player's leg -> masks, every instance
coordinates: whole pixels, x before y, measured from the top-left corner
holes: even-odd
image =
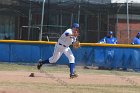
[[[53,56],[46,60],[39,60],[37,67],[37,69],[40,69],[41,68],[43,64],[56,63],[58,59],[59,59],[63,52],[61,49],[62,48],[60,48],[56,46],[55,45],[54,53],[53,51]]]
[[[79,76],[75,73],[74,69],[75,67],[75,57],[74,57],[72,52],[70,48],[69,47],[65,49],[64,53],[67,57],[69,59],[69,63],[70,73],[70,78],[74,78]]]

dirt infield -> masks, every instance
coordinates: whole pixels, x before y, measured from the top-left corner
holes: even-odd
[[[100,86],[103,88],[107,86],[111,85],[112,86],[127,86],[136,87],[140,88],[140,80],[139,76],[128,76],[120,75],[117,73],[116,72],[112,74],[88,74],[80,73],[78,78],[73,79],[69,79],[69,75],[66,73],[51,73],[45,72],[41,73],[37,71],[33,72],[35,76],[36,77],[29,77],[30,73],[33,73],[29,71],[0,71],[0,93],[56,93],[56,91],[60,91],[58,93],[78,93],[77,90],[74,92],[75,88],[72,86],[76,86],[80,89],[81,88],[84,90],[80,93],[85,93],[84,89],[87,90],[86,88],[89,88],[89,92],[87,93],[95,93],[91,91],[94,90],[95,87]],[[133,92],[129,92],[127,91],[122,93],[138,93],[137,90]],[[105,93],[104,90],[104,89],[101,90],[103,91],[96,91],[100,93]],[[90,87],[91,88],[93,89],[90,90]],[[53,89],[56,88],[58,89]],[[62,89],[65,88],[67,89]],[[115,92],[118,93],[120,92]],[[88,85],[89,87],[87,87]]]

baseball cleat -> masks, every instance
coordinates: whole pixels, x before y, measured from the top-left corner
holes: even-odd
[[[42,60],[39,60],[38,63],[37,68],[39,71],[42,66],[43,65]]]
[[[77,78],[78,76],[78,74],[72,74],[71,76],[70,74],[70,79]]]

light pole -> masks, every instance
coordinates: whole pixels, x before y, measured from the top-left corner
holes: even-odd
[[[129,27],[129,11],[128,0],[126,0],[127,6],[127,29],[128,35],[127,40],[128,38],[128,44],[129,42],[129,34],[130,36]]]
[[[78,24],[80,20],[80,7],[81,9],[80,1],[77,3],[79,3],[78,8]]]
[[[41,25],[40,29],[39,40],[41,41],[42,40],[42,36],[43,26],[44,14],[44,12],[45,0],[43,2],[42,8],[42,12]]]
[[[29,7],[29,18],[28,27],[29,25],[28,32],[28,41],[30,38],[31,24],[32,17],[31,10],[31,0],[28,2],[30,2]]]
[[[119,17],[119,12],[121,8],[123,5],[124,4],[120,4],[117,10],[116,21],[117,25],[116,29],[116,33],[118,33],[118,27],[119,29],[118,23],[119,25],[119,20],[118,15]]]

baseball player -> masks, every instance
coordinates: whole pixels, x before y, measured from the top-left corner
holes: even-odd
[[[107,66],[107,68],[103,66],[99,66],[99,69],[111,69],[115,68],[114,65],[116,63],[113,63],[114,50],[113,50],[109,48],[107,50],[106,48],[105,59],[105,63]],[[104,43],[113,44],[117,44],[117,40],[114,36],[113,38],[113,33],[114,32],[110,31],[106,34],[108,35],[106,36],[99,41],[99,43]],[[108,68],[108,66],[109,66],[109,67]]]
[[[140,56],[139,53],[139,49],[138,51],[137,49],[133,51],[133,55],[135,55],[132,59],[136,62],[133,63],[133,67],[135,71],[139,71],[140,65],[139,64],[139,60]],[[136,45],[140,45],[140,32],[137,33],[137,34],[132,40],[131,44]],[[127,69],[127,66],[130,64],[126,63],[125,69]]]
[[[108,36],[106,36],[98,42],[100,43],[104,43],[115,44],[117,43],[117,39],[114,37],[113,36],[113,32],[111,31],[109,31],[107,35]]]
[[[137,34],[133,39],[131,43],[132,44],[140,44],[140,32],[137,33]]]
[[[57,61],[63,53],[66,55],[69,60],[70,76],[70,78],[74,78],[79,76],[75,73],[74,69],[75,59],[75,58],[69,46],[75,42],[76,42],[77,36],[79,35],[78,31],[79,25],[78,23],[73,23],[72,27],[66,30],[61,36],[58,40],[59,41],[55,44],[54,53],[53,51],[53,56],[46,60],[41,61],[40,59],[37,66],[38,71],[42,66],[43,64],[52,63],[56,63]]]

